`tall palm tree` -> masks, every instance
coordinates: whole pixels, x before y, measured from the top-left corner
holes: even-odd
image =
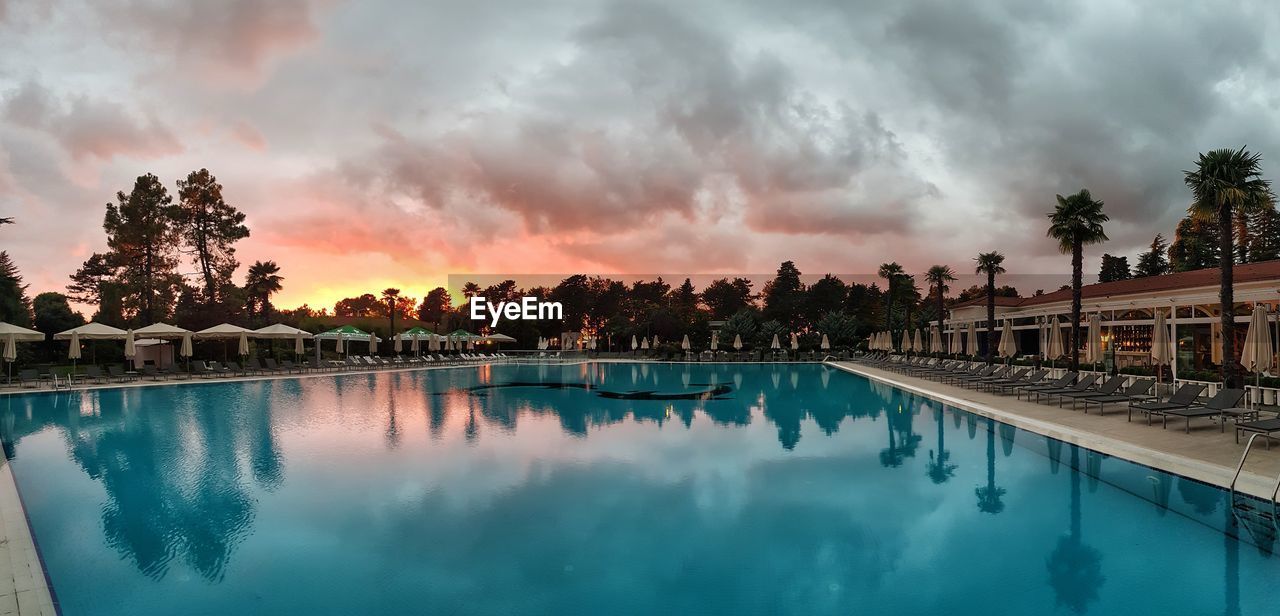
[[[935,299],[937,306],[937,324],[940,335],[942,330],[945,316],[945,292],[949,290],[948,283],[957,280],[954,270],[948,265],[934,265],[926,272],[925,277],[935,295]]]
[[[245,291],[249,299],[252,316],[269,317],[272,307],[270,301],[270,296],[281,290],[284,278],[279,275],[280,267],[273,261],[257,261],[250,266],[246,276]]]
[[[382,291],[382,298],[388,305],[390,324],[390,336],[394,337],[396,333],[395,324],[398,300],[401,294],[401,290],[397,288],[387,288]]]
[[[985,362],[991,364],[994,346],[993,342],[995,331],[995,276],[1007,272],[1002,266],[1005,256],[997,251],[981,253],[975,258],[976,265],[975,274],[985,274],[987,278],[986,288],[987,302],[987,325],[985,335],[986,345]]]
[[[1103,202],[1093,198],[1086,188],[1071,196],[1056,195],[1057,203],[1054,211],[1048,215],[1050,223],[1046,236],[1058,240],[1060,252],[1072,254],[1072,292],[1070,334],[1071,348],[1070,371],[1079,371],[1080,322],[1081,314],[1081,293],[1083,269],[1083,246],[1087,244],[1097,244],[1108,240],[1102,225],[1110,219],[1102,210]]]
[[[901,276],[905,275],[905,271],[902,266],[895,262],[883,264],[879,267],[878,275],[887,281],[887,302],[885,319],[886,321],[886,330],[892,331],[892,315],[896,282]]]
[[[1234,262],[1233,237],[1233,221],[1236,210],[1252,211],[1274,203],[1270,182],[1261,178],[1260,155],[1251,153],[1243,146],[1238,150],[1220,149],[1200,154],[1194,171],[1184,171],[1184,182],[1193,193],[1193,201],[1188,211],[1194,218],[1217,223],[1220,242],[1220,313],[1222,337],[1222,376],[1228,387],[1240,387],[1241,377],[1234,353],[1234,324],[1233,266]]]

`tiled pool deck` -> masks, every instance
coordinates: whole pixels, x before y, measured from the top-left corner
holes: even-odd
[[[1233,432],[1221,433],[1217,426],[1205,421],[1197,422],[1189,436],[1180,429],[1162,429],[1157,425],[1147,426],[1145,420],[1129,423],[1123,410],[1114,406],[1107,415],[1089,414],[943,384],[849,362],[832,362],[827,365],[874,379],[935,399],[944,403],[1030,431],[1222,487],[1227,487],[1244,446],[1235,443]],[[0,539],[0,615],[53,616],[57,613],[9,465],[0,462],[0,519],[3,523]],[[1256,496],[1269,495],[1280,469],[1280,446],[1268,451],[1259,448],[1252,454],[1237,488]],[[176,383],[242,381],[333,376],[343,371],[307,374],[250,376],[187,381],[145,381],[88,386],[82,389],[117,387],[162,386]],[[463,366],[437,365],[381,369],[388,372],[455,368]],[[30,389],[7,388],[0,391],[0,396],[33,393]],[[623,359],[608,359],[599,361],[634,361]]]

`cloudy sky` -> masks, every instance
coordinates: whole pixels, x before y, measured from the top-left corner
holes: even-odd
[[[1132,255],[1158,231],[1170,235],[1189,198],[1180,178],[1199,150],[1245,144],[1263,153],[1268,173],[1280,158],[1278,95],[1280,13],[1265,2],[1181,3],[1176,11],[1160,0],[1057,2],[698,1],[421,2],[298,0],[204,2],[0,0],[0,215],[19,219],[0,236],[35,291],[59,290],[84,257],[106,245],[101,226],[104,205],[142,173],[155,172],[169,187],[191,170],[207,166],[225,186],[225,197],[248,214],[253,237],[241,243],[240,260],[275,259],[288,280],[280,305],[328,305],[346,295],[395,285],[414,296],[458,273],[763,273],[791,258],[807,273],[863,274],[892,259],[917,272],[937,261],[967,271],[976,252],[997,248],[1009,255],[1011,273],[1063,273],[1069,266],[1043,234],[1054,193],[1090,188],[1111,214],[1109,252]]]

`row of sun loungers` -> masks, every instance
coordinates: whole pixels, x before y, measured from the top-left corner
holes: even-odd
[[[1132,377],[1121,375],[1106,377],[1096,374],[1067,373],[1056,379],[1048,380],[1049,370],[1012,366],[993,365],[957,360],[951,361],[920,357],[908,358],[881,353],[859,357],[856,361],[871,366],[954,385],[1004,395],[1013,394],[1018,399],[1056,405],[1063,409],[1069,401],[1073,410],[1082,407],[1086,415],[1093,406],[1103,415],[1109,405],[1124,405],[1130,422],[1135,415],[1144,416],[1149,426],[1156,417],[1166,429],[1170,418],[1184,419],[1184,431],[1189,433],[1192,419],[1216,419],[1224,432],[1228,420],[1235,422],[1237,443],[1241,433],[1260,433],[1270,437],[1280,433],[1280,418],[1260,420],[1258,409],[1242,408],[1245,390],[1233,388],[1220,389],[1213,395],[1204,399],[1205,384],[1185,383],[1162,402],[1153,392],[1155,381],[1149,378],[1137,378],[1126,384]]]
[[[57,381],[54,376],[31,369],[20,370],[15,380],[20,386],[28,388],[59,385],[124,383],[146,379],[153,381],[179,379],[296,374],[311,372],[337,372],[346,371],[505,362],[512,358],[504,353],[464,353],[455,355],[443,355],[439,354],[386,358],[370,356],[349,356],[341,360],[312,360],[299,364],[286,360],[249,358],[244,362],[191,361],[189,371],[182,365],[172,365],[161,368],[147,363],[130,372],[120,365],[107,366],[105,373],[101,367],[93,365],[83,367],[83,373]]]

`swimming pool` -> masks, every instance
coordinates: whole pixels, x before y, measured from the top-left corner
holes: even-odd
[[[10,397],[0,402],[0,431],[63,614],[346,614],[379,613],[502,614],[784,614],[1273,613],[1280,593],[1280,561],[1265,542],[1235,529],[1227,496],[1220,490],[989,421],[866,379],[817,365],[586,364],[575,366],[505,366],[123,389]]]

